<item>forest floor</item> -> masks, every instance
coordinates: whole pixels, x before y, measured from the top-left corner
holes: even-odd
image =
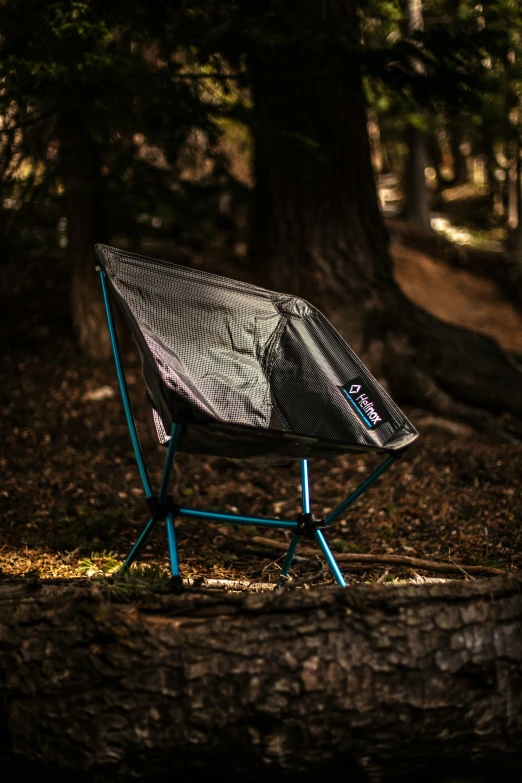
[[[4,345],[1,397],[4,435],[0,447],[3,480],[0,489],[0,575],[66,579],[99,575],[120,564],[147,520],[147,511],[125,422],[112,362],[92,362],[79,355],[72,339],[68,313],[66,263],[64,258],[35,258],[5,267],[2,300]],[[335,553],[404,555],[465,566],[459,575],[447,573],[449,578],[466,578],[465,565],[485,565],[517,572],[522,566],[522,445],[480,436],[465,425],[436,418],[424,410],[404,409],[421,434],[414,456],[401,461],[327,532]],[[491,334],[509,349],[522,350],[522,313],[506,300],[496,284],[404,247],[395,249],[397,276],[406,294],[441,318]],[[213,510],[295,518],[300,509],[300,481],[298,468],[247,469],[222,459],[179,455],[175,469],[173,494],[187,505]],[[284,554],[265,541],[287,542],[286,533],[258,533],[255,528],[182,519],[177,524],[182,575],[271,582],[277,579]],[[379,463],[374,454],[310,462],[313,509],[318,516],[334,508]],[[127,361],[129,387],[153,481],[158,487],[165,450],[155,440],[137,361],[129,344]],[[430,576],[428,571],[403,566],[342,563],[348,581],[392,581]],[[160,524],[147,543],[142,560],[151,576],[161,574],[168,568],[165,528]],[[333,582],[317,556],[298,554],[292,574],[307,585]],[[234,276],[246,278],[249,269],[238,266]]]

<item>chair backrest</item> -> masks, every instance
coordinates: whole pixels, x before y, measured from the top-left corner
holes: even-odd
[[[165,441],[172,422],[185,420],[200,422],[215,420],[268,428],[273,411],[285,429],[306,435],[361,444],[400,448],[416,437],[416,430],[323,315],[304,300],[180,265],[149,258],[97,244],[96,255],[108,279],[112,291],[129,323],[142,357],[145,382],[156,413],[155,418],[160,439]]]

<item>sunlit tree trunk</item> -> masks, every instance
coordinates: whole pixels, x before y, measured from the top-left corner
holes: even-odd
[[[411,124],[407,130],[407,139],[409,154],[406,175],[406,207],[405,214],[408,221],[419,228],[430,230],[430,219],[429,196],[425,179],[425,171],[428,164],[428,156],[427,152],[428,146],[425,132]],[[411,35],[423,30],[424,26],[421,0],[407,0],[407,11],[408,33]],[[413,65],[418,74],[423,72],[423,65],[417,60]]]

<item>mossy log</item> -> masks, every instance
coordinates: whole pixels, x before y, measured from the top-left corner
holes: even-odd
[[[442,780],[446,770],[465,769],[471,779],[473,769],[494,769],[496,779],[522,779],[522,579],[508,576],[486,580],[416,585],[360,585],[346,589],[311,589],[252,594],[187,591],[184,595],[148,594],[126,599],[117,588],[0,583],[0,672],[4,757],[63,767],[68,779],[109,780],[197,780],[225,775],[227,780],[310,779],[329,774],[356,781],[378,781],[410,775],[412,780]]]

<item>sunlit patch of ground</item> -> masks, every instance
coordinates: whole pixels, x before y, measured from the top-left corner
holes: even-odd
[[[502,251],[506,238],[506,229],[501,226],[479,229],[475,227],[467,227],[454,225],[447,216],[439,214],[431,218],[431,226],[436,232],[441,234],[450,241],[458,245],[479,248]]]
[[[77,570],[75,557],[73,566],[68,562],[64,561],[59,553],[49,550],[24,546],[11,546],[4,544],[0,549],[0,567],[2,576],[15,576],[38,577],[44,579],[71,578],[82,574]]]

